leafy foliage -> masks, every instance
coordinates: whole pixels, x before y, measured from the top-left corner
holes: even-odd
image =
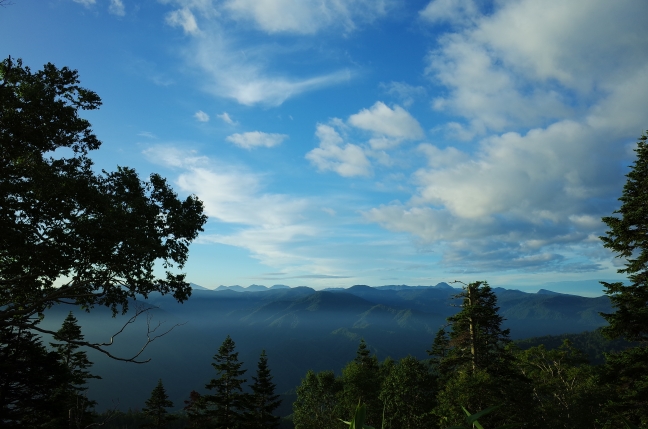
[[[306,375],[301,384],[297,388],[297,398],[293,405],[293,420],[295,429],[328,429],[339,428],[340,423],[338,417],[346,413],[339,404],[339,396],[342,390],[342,383],[340,379],[336,378],[332,371],[325,371],[317,373],[311,370]]]
[[[541,426],[546,427],[572,429],[596,427],[597,422],[602,419],[601,404],[607,400],[610,392],[600,384],[596,368],[589,365],[587,357],[583,352],[573,347],[567,339],[558,349],[548,350],[543,344],[518,353],[518,365],[521,369],[523,374],[530,379],[533,384],[533,394],[535,413],[535,418]]]
[[[341,406],[347,409],[349,417],[357,411],[358,401],[365,405],[367,410],[365,416],[365,420],[368,425],[376,426],[381,421],[383,405],[379,397],[383,377],[376,355],[372,356],[364,340],[361,340],[359,344],[355,359],[347,364],[342,370],[342,379],[343,389],[341,393]]]
[[[430,373],[428,365],[408,355],[394,365],[389,365],[380,393],[380,398],[384,404],[385,423],[387,428],[409,428],[428,427],[435,420],[431,412],[435,402],[436,387],[435,377]]]
[[[0,326],[15,326],[39,330],[38,323],[45,309],[57,303],[72,303],[88,309],[96,305],[108,306],[115,312],[128,307],[128,299],[140,294],[146,296],[152,292],[171,293],[179,302],[187,299],[191,291],[182,274],[173,274],[172,269],[181,269],[187,259],[189,243],[195,238],[205,222],[202,202],[193,196],[180,201],[163,178],[154,173],[147,181],[140,180],[134,170],[120,166],[116,172],[94,173],[88,152],[99,148],[100,142],[91,130],[89,122],[78,115],[80,110],[95,110],[102,104],[98,94],[79,86],[78,73],[65,67],[60,69],[51,64],[34,73],[20,61],[8,58],[0,63],[0,228]],[[157,260],[167,269],[166,278],[157,278],[152,272]],[[55,287],[54,282],[62,278],[68,279],[61,285]]]

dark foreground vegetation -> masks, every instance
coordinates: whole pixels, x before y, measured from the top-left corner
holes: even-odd
[[[623,192],[621,208],[612,216],[603,218],[609,229],[602,243],[623,258],[630,284],[604,283],[614,311],[602,314],[609,324],[601,330],[607,338],[631,341],[628,348],[603,355],[603,363],[593,366],[571,340],[551,349],[543,344],[524,349],[511,342],[508,329],[503,329],[495,294],[485,281],[462,285],[460,312],[447,318],[447,325],[430,338],[429,359],[406,358],[379,362],[364,342],[360,342],[356,357],[343,368],[340,377],[331,371],[307,372],[296,389],[292,416],[282,422],[275,414],[279,401],[265,354],[261,354],[255,376],[246,377],[231,337],[227,337],[213,359],[214,376],[187,394],[181,415],[167,412],[172,406],[161,378],[140,411],[93,413],[94,402],[86,394],[87,381],[94,377],[85,349],[90,348],[116,359],[142,363],[138,356],[115,356],[108,350],[109,344],[86,341],[72,312],[57,331],[43,328],[44,311],[58,304],[91,311],[100,305],[111,309],[114,314],[127,311],[130,300],[156,293],[169,294],[182,303],[192,292],[181,270],[187,259],[188,247],[206,222],[201,202],[193,196],[181,201],[158,174],[143,182],[131,168],[96,174],[87,153],[101,146],[87,121],[78,116],[79,111],[99,108],[99,96],[79,86],[76,72],[49,64],[36,74],[9,57],[0,63],[0,335],[0,426],[10,428],[164,427],[243,428],[339,428],[366,409],[365,424],[385,428],[445,428],[465,425],[467,414],[498,407],[478,420],[485,427],[568,428],[611,428],[648,425],[648,149],[645,134],[636,145],[637,157]],[[149,324],[146,346],[166,333]],[[163,279],[152,272],[156,262],[166,269]],[[54,338],[46,347],[42,334]]]

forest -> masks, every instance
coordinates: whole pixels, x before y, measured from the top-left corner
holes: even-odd
[[[630,283],[604,283],[613,311],[602,314],[608,324],[600,330],[607,339],[628,341],[627,348],[606,353],[594,363],[568,339],[558,346],[540,344],[529,347],[511,342],[509,329],[504,329],[495,293],[485,280],[461,285],[460,308],[429,341],[428,358],[377,359],[368,343],[360,341],[355,357],[336,375],[335,370],[305,373],[296,389],[290,417],[274,415],[280,401],[271,370],[272,356],[261,352],[255,373],[245,374],[233,338],[227,336],[213,358],[213,377],[186,394],[182,413],[173,413],[162,375],[141,410],[93,412],[96,403],[87,394],[87,382],[95,377],[85,349],[94,350],[113,359],[145,364],[139,354],[124,356],[112,354],[107,343],[87,342],[72,311],[58,330],[42,324],[50,308],[67,304],[91,313],[104,306],[114,315],[127,312],[133,299],[158,293],[171,295],[178,302],[189,300],[192,291],[182,271],[188,257],[188,247],[205,225],[204,205],[196,196],[180,199],[163,178],[155,174],[142,181],[134,170],[122,166],[113,172],[95,172],[89,153],[101,146],[88,121],[79,117],[79,110],[96,110],[102,103],[97,94],[80,86],[77,71],[48,64],[36,73],[9,57],[0,63],[0,231],[0,423],[6,428],[87,428],[91,427],[320,428],[369,427],[398,428],[515,427],[538,428],[590,428],[645,427],[648,423],[648,240],[646,233],[648,178],[648,135],[641,136],[635,149],[636,157],[621,197],[621,209],[602,220],[610,230],[600,240],[626,262],[620,272],[626,274]],[[150,324],[146,345],[166,335]],[[156,263],[165,268],[163,277],[155,269]]]

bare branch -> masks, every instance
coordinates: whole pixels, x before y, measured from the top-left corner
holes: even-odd
[[[168,334],[174,329],[187,323],[187,322],[175,324],[161,334],[153,335],[157,329],[161,327],[164,322],[158,322],[157,326],[151,329],[151,323],[152,317],[149,312],[157,307],[145,308],[138,306],[134,315],[114,334],[110,338],[109,342],[99,343],[92,343],[87,341],[69,340],[62,340],[58,338],[56,332],[46,329],[41,328],[35,325],[18,325],[24,328],[35,330],[39,332],[51,335],[57,340],[69,342],[68,343],[91,348],[100,352],[115,360],[140,364],[149,362],[151,359],[141,361],[137,359],[152,342]],[[110,346],[114,343],[115,337],[123,332],[127,326],[135,322],[137,317],[144,313],[147,313],[147,328],[146,341],[139,351],[133,356],[129,358],[122,358],[114,355],[103,348]]]

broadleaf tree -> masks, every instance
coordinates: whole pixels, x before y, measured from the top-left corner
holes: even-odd
[[[96,173],[88,153],[102,144],[92,131],[90,123],[80,116],[80,111],[98,109],[102,102],[96,93],[80,86],[77,71],[48,64],[36,72],[10,57],[0,62],[0,233],[0,326],[11,326],[54,334],[38,325],[46,309],[57,304],[73,304],[88,310],[98,305],[110,307],[114,313],[127,310],[129,300],[155,292],[170,293],[179,301],[187,299],[192,291],[181,270],[187,260],[189,244],[196,238],[206,220],[202,202],[193,195],[181,201],[160,175],[153,174],[146,180],[141,180],[133,169],[119,166],[116,171]],[[156,264],[166,270],[162,277],[153,271]]]

